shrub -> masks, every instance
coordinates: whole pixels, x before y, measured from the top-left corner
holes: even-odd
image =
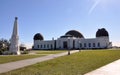
[[[3,53],[2,49],[1,51],[0,49],[0,55],[4,54]]]
[[[1,54],[6,55],[12,55],[15,54],[9,51],[5,51]]]
[[[26,50],[25,50],[20,53],[22,54],[28,54],[30,52]]]

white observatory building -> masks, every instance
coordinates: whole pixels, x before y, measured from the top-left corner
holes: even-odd
[[[54,39],[50,40],[44,40],[43,36],[39,33],[35,34],[33,40],[34,38],[34,42],[33,49],[44,50],[51,50],[56,49],[54,50],[63,49],[104,49],[111,48],[112,46],[112,44],[109,39],[109,35],[108,31],[104,28],[100,28],[102,29],[98,29],[98,31],[96,33],[96,38],[84,38],[84,37],[80,32],[75,30],[71,30],[66,33],[64,33],[66,34],[62,36],[55,40]]]

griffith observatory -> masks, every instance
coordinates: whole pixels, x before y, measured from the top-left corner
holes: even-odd
[[[112,46],[112,42],[110,42],[109,38],[109,34],[107,30],[104,28],[100,28],[102,29],[98,29],[96,33],[96,38],[84,38],[84,37],[79,31],[75,30],[71,30],[65,33],[65,35],[61,36],[55,40],[56,39],[48,40],[44,40],[44,38],[41,33],[38,33],[34,35],[33,40],[34,40],[33,49],[46,50],[52,50],[67,49],[104,49],[111,48]]]

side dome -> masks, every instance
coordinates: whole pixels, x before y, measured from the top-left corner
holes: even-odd
[[[36,34],[35,34],[33,39],[36,40],[44,40],[43,36],[39,33],[38,33]]]
[[[109,37],[109,33],[108,32],[105,28],[100,28],[102,29],[98,29],[98,31],[96,33],[96,37],[100,37],[105,36]]]
[[[77,38],[84,38],[84,37],[79,31],[73,30],[68,31],[65,35],[70,35]]]

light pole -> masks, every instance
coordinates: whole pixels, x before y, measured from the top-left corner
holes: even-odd
[[[70,55],[70,49],[68,49],[68,55]]]

